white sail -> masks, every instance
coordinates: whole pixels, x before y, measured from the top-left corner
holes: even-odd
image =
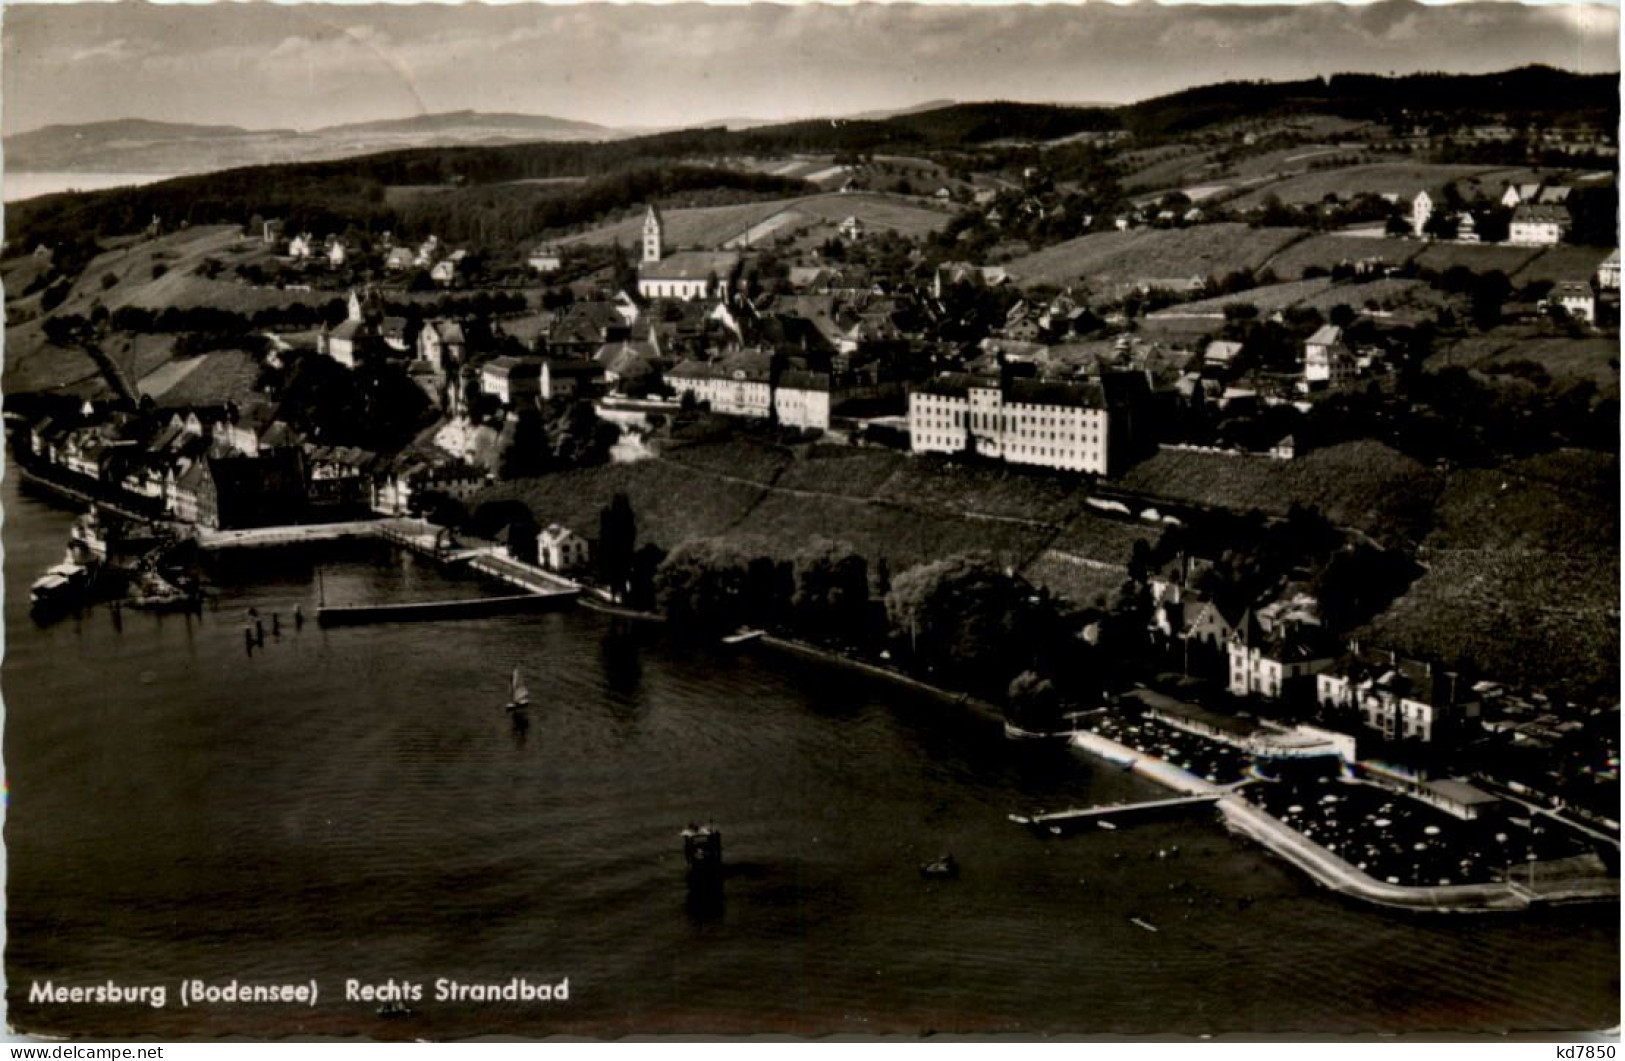
[[[519,668],[515,667],[511,677],[510,699],[513,704],[529,704],[530,695],[521,678]]]

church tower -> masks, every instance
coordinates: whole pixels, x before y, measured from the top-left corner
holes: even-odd
[[[647,263],[659,262],[663,255],[663,223],[656,207],[651,203],[648,209],[643,227],[642,238],[642,262]]]

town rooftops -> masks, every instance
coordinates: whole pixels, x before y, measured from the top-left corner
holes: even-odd
[[[1342,329],[1337,326],[1328,324],[1321,327],[1307,340],[1308,344],[1329,346],[1339,344],[1342,340]]]
[[[546,362],[547,372],[553,377],[590,377],[598,375],[604,370],[594,359],[584,358],[548,358]]]
[[[1531,223],[1554,222],[1565,224],[1571,222],[1571,215],[1566,205],[1559,203],[1521,204],[1515,208],[1511,219],[1515,223]]]
[[[1005,400],[1012,403],[1042,406],[1085,408],[1103,408],[1106,396],[1098,383],[1019,378],[1010,380],[1003,390]],[[917,385],[915,392],[953,397],[966,398],[972,389],[1000,390],[1000,382],[996,378],[965,373],[947,373]]]
[[[998,381],[994,378],[966,373],[944,373],[913,386],[914,392],[951,397],[965,398],[971,389],[997,389]]]
[[[1551,291],[1551,297],[1560,299],[1569,298],[1592,298],[1594,293],[1589,283],[1581,281],[1568,280],[1557,283]]]
[[[485,372],[495,377],[518,378],[540,378],[542,362],[540,358],[505,355],[487,362],[483,367]]]
[[[828,392],[831,388],[830,376],[826,373],[797,370],[786,370],[781,375],[778,382],[779,389],[784,389]]]
[[[1005,392],[1006,401],[1031,405],[1084,408],[1102,408],[1105,404],[1104,389],[1097,383],[1057,381],[1019,378],[1010,381]]]
[[[640,265],[639,274],[642,279],[672,281],[703,280],[710,278],[725,279],[740,263],[741,257],[738,253],[727,252],[688,251],[675,253],[657,262],[648,262]]]
[[[465,338],[462,326],[459,322],[445,319],[437,319],[425,323],[424,328],[432,330],[442,343],[461,344],[465,343]]]
[[[766,353],[743,352],[719,361],[688,360],[681,363],[667,374],[669,378],[732,380],[744,382],[767,382],[771,379],[772,357]]]

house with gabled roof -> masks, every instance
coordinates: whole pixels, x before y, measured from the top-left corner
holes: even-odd
[[[1596,277],[1598,287],[1605,291],[1620,291],[1620,250],[1616,247],[1598,267]]]
[[[1508,243],[1519,246],[1555,246],[1565,239],[1572,225],[1572,218],[1566,205],[1559,202],[1520,205],[1513,212],[1509,230]]]
[[[1355,714],[1360,724],[1390,740],[1436,741],[1448,724],[1479,716],[1481,702],[1473,686],[1456,673],[1436,666],[1428,661],[1402,657],[1392,651],[1362,649],[1356,642],[1349,651],[1316,675],[1316,700],[1324,711]]]
[[[1508,182],[1500,200],[1502,206],[1511,210],[1524,203],[1535,201],[1540,192],[1541,186],[1540,182]]]

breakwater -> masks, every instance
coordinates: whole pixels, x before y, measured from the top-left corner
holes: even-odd
[[[532,593],[446,601],[338,606],[324,606],[317,609],[317,623],[324,627],[394,622],[420,622],[476,618],[545,610],[573,602],[575,591],[557,591],[550,593]]]

